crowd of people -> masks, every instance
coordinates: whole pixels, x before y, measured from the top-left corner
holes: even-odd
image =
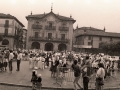
[[[57,78],[60,73],[62,73],[62,76],[65,77],[65,71],[67,71],[69,67],[70,68],[73,70],[75,79],[74,80],[74,84],[75,90],[77,90],[76,85],[76,84],[78,85],[80,89],[88,90],[88,84],[91,77],[91,75],[96,74],[96,90],[102,90],[102,86],[104,85],[104,79],[108,79],[112,77],[116,78],[116,72],[120,70],[120,58],[116,59],[110,58],[112,56],[106,55],[105,55],[102,53],[97,54],[87,53],[65,52],[58,52],[48,51],[50,52],[39,50],[24,50],[18,49],[14,50],[4,49],[0,51],[0,71],[2,72],[7,70],[7,66],[9,69],[10,73],[12,73],[12,69],[13,69],[12,63],[14,60],[17,61],[17,66],[16,71],[20,71],[20,66],[21,60],[28,60],[29,62],[29,68],[33,70],[35,70],[39,69],[44,70],[45,68],[49,68],[49,71],[51,71],[51,77],[53,78]],[[39,84],[36,81],[40,82],[40,86],[41,84],[42,79],[40,73],[38,76],[35,71],[32,72],[32,77],[36,77],[37,78],[32,78],[31,81],[33,84],[33,89],[37,83],[38,86]],[[83,80],[83,88],[78,82],[80,78],[82,74]],[[72,65],[69,65],[69,63],[72,63]]]

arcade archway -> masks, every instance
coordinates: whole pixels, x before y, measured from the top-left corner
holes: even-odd
[[[9,41],[6,39],[5,38],[2,42],[2,45],[9,45]]]
[[[45,46],[45,51],[53,51],[53,44],[51,43],[46,43]]]
[[[58,50],[61,51],[63,51],[67,49],[67,48],[66,44],[59,44],[58,46]]]
[[[37,42],[33,42],[31,46],[32,49],[40,49],[40,44]]]

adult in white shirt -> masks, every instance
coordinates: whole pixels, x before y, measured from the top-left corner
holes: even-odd
[[[23,55],[21,51],[18,51],[17,62],[17,70],[15,71],[19,71],[20,69],[20,65],[22,58]]]
[[[14,56],[13,52],[14,51],[10,50],[9,59],[9,71],[12,73],[13,68],[12,63]]]
[[[104,65],[101,63],[98,64],[99,69],[97,70],[96,77],[96,90],[103,90],[104,81],[105,74]],[[102,82],[103,82],[103,83],[99,83]]]

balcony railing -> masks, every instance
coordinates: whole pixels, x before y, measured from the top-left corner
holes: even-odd
[[[92,48],[92,45],[73,45],[73,47],[78,48]]]
[[[34,29],[42,29],[42,25],[37,25],[33,24],[32,27]]]
[[[51,42],[56,42],[65,43],[69,43],[69,39],[65,39],[57,38],[51,38],[51,39],[47,37],[42,38],[44,37],[29,37],[29,40],[32,41],[38,41]]]
[[[45,29],[48,30],[56,30],[56,26],[48,27],[50,26],[45,26]]]
[[[69,29],[69,27],[59,27],[59,30],[64,31],[68,31]]]

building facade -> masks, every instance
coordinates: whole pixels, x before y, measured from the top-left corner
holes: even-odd
[[[28,19],[27,38],[27,42],[26,44],[28,49],[39,49],[47,51],[54,51],[52,50],[56,51],[58,50],[60,51],[67,50],[71,50],[72,48],[73,36],[72,38],[73,34],[73,25],[75,22],[75,21],[71,16],[69,17],[62,16],[58,14],[53,13],[51,9],[51,12],[50,12],[46,14],[45,13],[43,14],[32,15],[32,12],[31,15],[26,16],[27,21]]]
[[[120,33],[105,32],[105,28],[102,30],[91,27],[83,27],[79,28],[76,28],[74,31],[74,38],[73,42],[74,40],[74,44],[73,46],[75,50],[82,51],[93,51],[99,49],[100,49],[100,43],[103,42],[116,42],[120,41]]]
[[[27,35],[27,29],[23,29],[22,32],[22,41],[21,45],[23,49],[26,49],[26,45]]]
[[[17,18],[9,14],[6,14],[0,13],[0,36],[1,38],[0,43],[0,47],[5,47],[12,48],[10,49],[16,48],[20,46],[19,43],[20,42],[21,42],[19,39],[20,35],[21,37],[20,33],[22,30],[24,26]]]

